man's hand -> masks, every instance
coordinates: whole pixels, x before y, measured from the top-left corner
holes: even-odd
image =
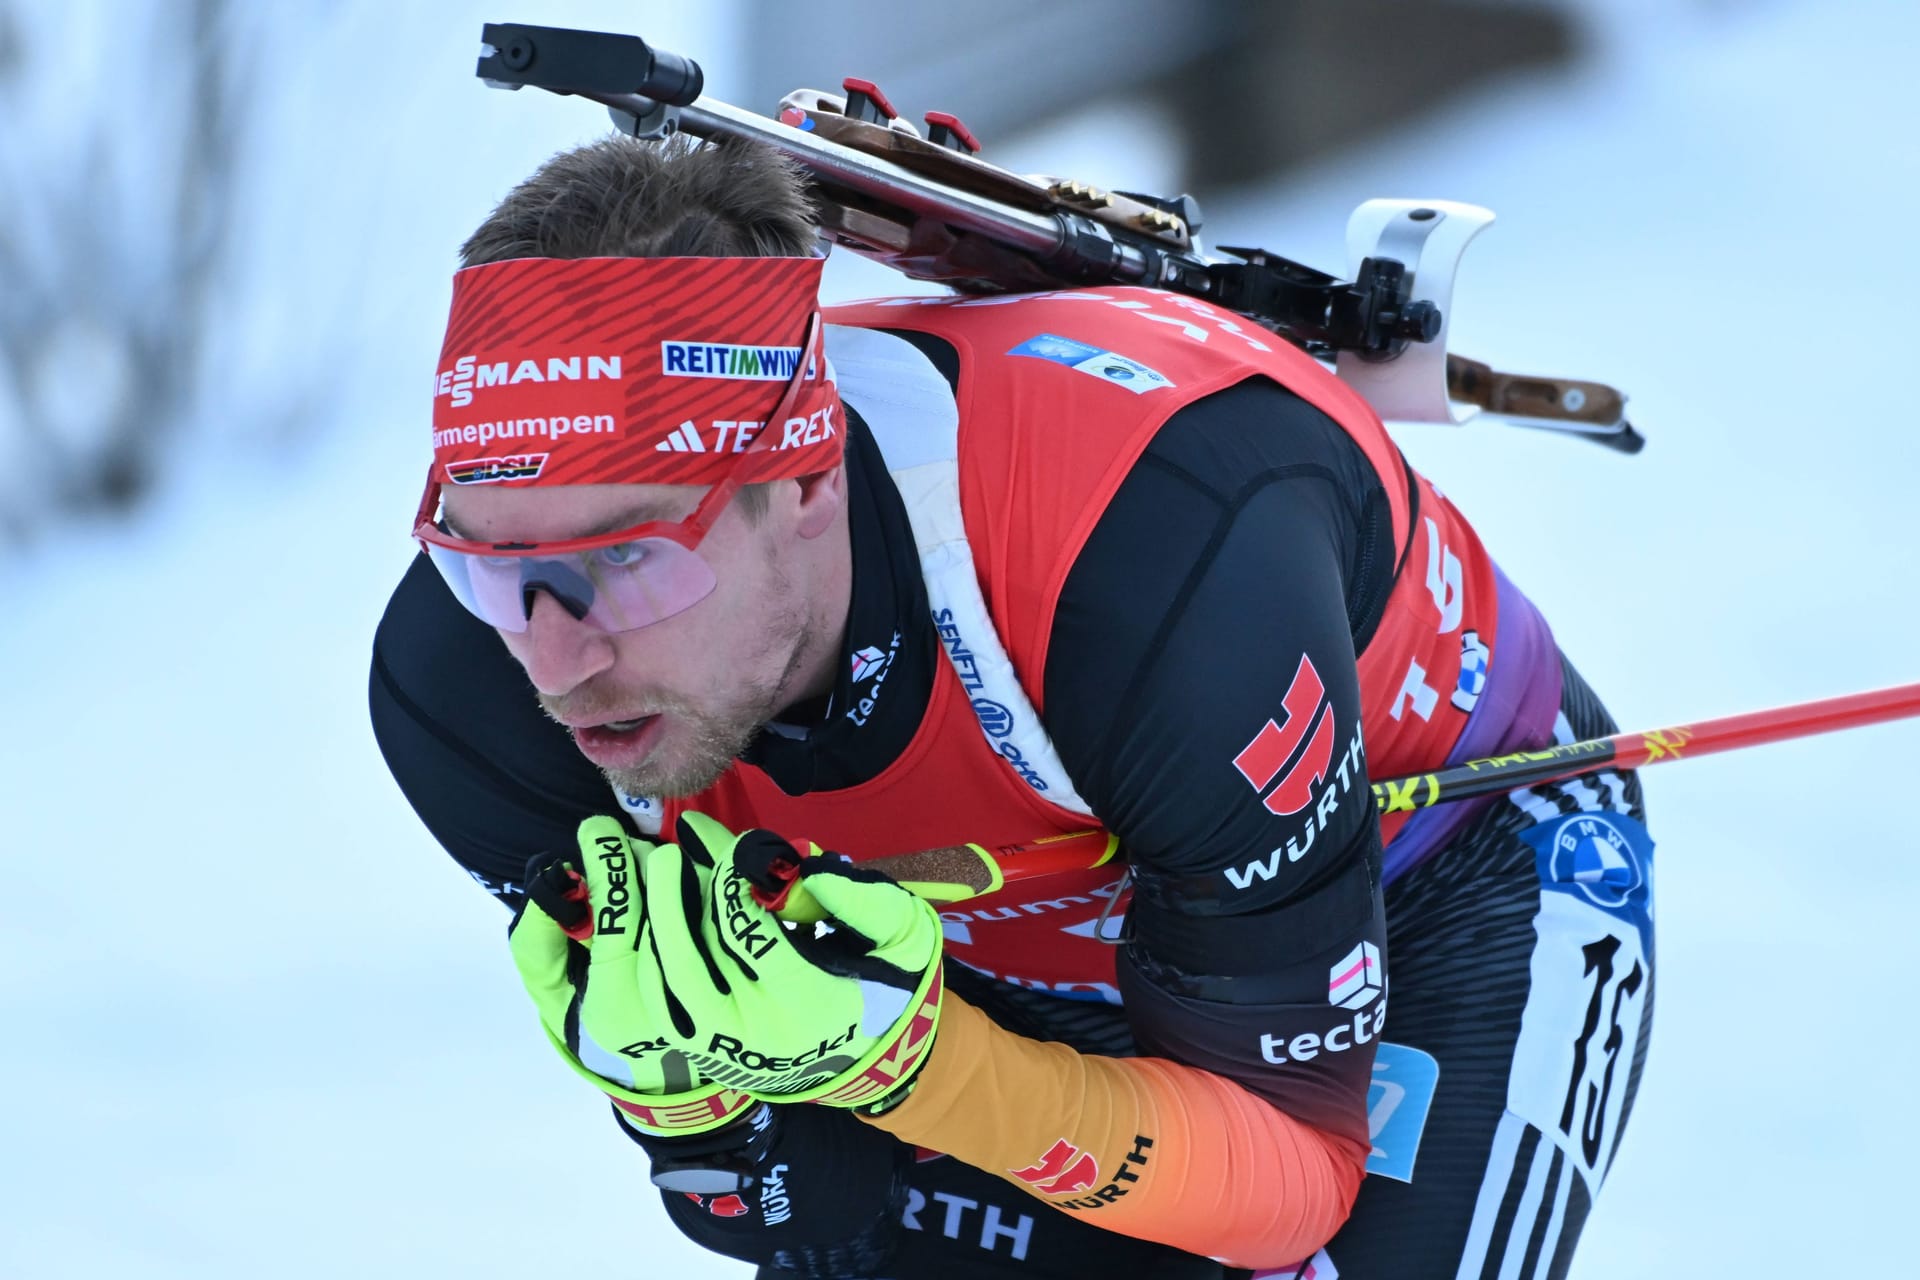
[[[646,1134],[668,1138],[706,1132],[732,1121],[754,1104],[745,1093],[702,1078],[694,1062],[678,1046],[690,1023],[675,1024],[671,1002],[659,985],[657,966],[635,962],[653,955],[637,862],[650,845],[629,839],[617,820],[602,816],[581,823],[576,853],[538,863],[528,873],[528,901],[509,929],[513,958],[550,1041],[575,1070],[611,1096],[629,1124]]]
[[[642,852],[640,875],[647,903],[647,946],[631,955],[637,987],[660,992],[675,1043],[700,1075],[773,1102],[809,1101],[879,1113],[904,1098],[933,1044],[940,1003],[941,929],[934,909],[887,878],[832,857],[800,859],[801,881],[832,924],[788,929],[755,899],[749,873],[794,856],[790,844],[770,832],[755,830],[736,836],[705,815],[687,814],[677,824],[678,846],[655,846]]]

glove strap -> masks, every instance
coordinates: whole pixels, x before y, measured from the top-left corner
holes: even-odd
[[[892,1038],[881,1042],[847,1077],[824,1092],[794,1099],[853,1109],[861,1113],[878,1115],[898,1104],[911,1090],[916,1076],[932,1050],[944,988],[942,966],[937,960],[912,1005],[912,1012],[900,1021]]]
[[[663,1096],[609,1093],[624,1122],[645,1133],[661,1137],[689,1136],[717,1129],[739,1118],[756,1103],[747,1093],[728,1088],[710,1087],[686,1093]]]
[[[623,1122],[648,1135],[669,1138],[709,1132],[731,1122],[755,1105],[755,1100],[742,1091],[712,1084],[678,1094],[660,1095],[631,1092],[586,1067],[549,1028],[545,1030],[550,1043],[574,1071],[606,1094],[620,1112]]]

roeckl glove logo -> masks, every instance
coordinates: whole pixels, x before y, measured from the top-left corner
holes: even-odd
[[[629,909],[630,895],[627,887],[628,877],[628,845],[622,837],[602,836],[594,840],[601,850],[598,856],[603,863],[607,880],[606,903],[600,909],[596,918],[596,929],[603,934],[624,934],[624,927],[620,922]]]
[[[772,936],[768,918],[763,914],[750,914],[741,906],[741,897],[745,883],[744,878],[736,874],[728,876],[724,893],[727,928],[732,939],[754,959],[761,959],[774,947],[776,939]]]
[[[617,1050],[620,1054],[637,1059],[644,1057],[651,1053],[663,1051],[669,1047],[669,1042],[666,1038],[648,1039],[639,1040],[621,1047]]]
[[[714,1033],[707,1052],[722,1055],[735,1064],[752,1072],[783,1072],[818,1063],[853,1040],[858,1031],[857,1024],[850,1024],[845,1032],[831,1040],[823,1039],[814,1047],[792,1057],[774,1057],[763,1054],[747,1046],[739,1039],[722,1033]]]

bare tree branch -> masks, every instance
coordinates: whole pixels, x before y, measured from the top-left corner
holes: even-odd
[[[214,295],[228,256],[243,131],[249,60],[233,0],[193,0],[135,10],[117,5],[115,37],[140,49],[139,65],[159,71],[138,120],[103,111],[81,121],[78,141],[51,144],[30,130],[0,130],[0,436],[19,436],[9,455],[24,462],[10,489],[0,489],[0,536],[19,538],[62,511],[121,511],[142,498],[193,415],[209,328],[217,319]],[[80,20],[0,0],[0,98],[20,99]],[[84,92],[71,95],[77,111],[90,99]]]

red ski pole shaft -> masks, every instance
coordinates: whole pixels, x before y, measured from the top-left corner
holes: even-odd
[[[1607,768],[1626,769],[1920,715],[1920,684],[1911,684],[1714,719],[1471,761],[1430,773],[1372,783],[1379,813],[1401,812],[1558,781]],[[987,847],[972,845],[919,851],[875,859],[865,864],[915,886],[933,901],[950,902],[995,891],[1009,883],[1102,865],[1116,858],[1116,849],[1105,831],[1087,830],[1025,843]]]
[[[1584,741],[1467,762],[1431,773],[1381,781],[1372,785],[1380,813],[1407,812],[1437,804],[1540,785],[1607,768],[1626,769],[1920,715],[1920,684],[1910,684],[1686,724]]]

